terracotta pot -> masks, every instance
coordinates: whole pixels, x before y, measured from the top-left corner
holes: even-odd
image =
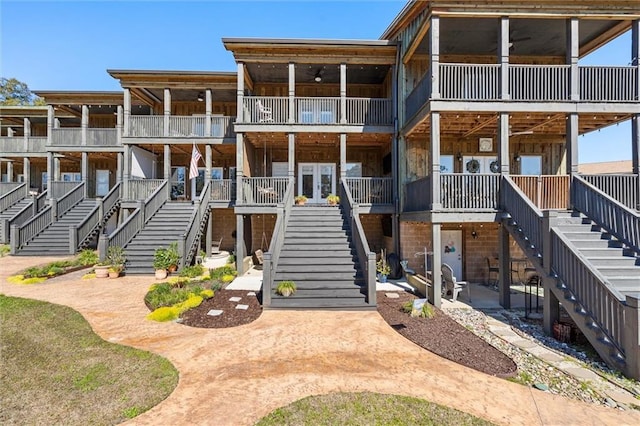
[[[157,269],[155,272],[155,278],[158,279],[165,279],[167,276],[167,270],[161,269]]]
[[[108,272],[109,279],[110,278],[118,278],[120,274],[119,272]]]
[[[170,265],[168,269],[168,272],[171,273],[175,272],[177,269],[177,265]]]
[[[285,289],[281,290],[281,295],[285,297],[289,297],[292,293],[293,292],[289,289]]]
[[[94,269],[94,273],[95,271],[96,278],[105,278],[109,277],[109,266],[95,266]]]

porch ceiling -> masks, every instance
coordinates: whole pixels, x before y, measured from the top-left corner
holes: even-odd
[[[319,86],[323,84],[340,84],[340,69],[339,64],[313,63],[295,64],[295,80],[297,84],[313,83]],[[359,64],[347,65],[346,79],[347,77],[347,84],[382,84],[390,70],[390,66],[382,64],[373,65]],[[253,82],[288,83],[288,64],[276,63],[247,63],[246,69]],[[321,82],[316,82],[315,77],[319,75],[321,78]]]
[[[217,144],[212,146],[212,157],[215,158],[220,155],[230,155],[235,156],[236,148],[234,144]],[[164,154],[164,146],[160,144],[137,144],[136,146],[154,154],[161,158]],[[185,145],[171,144],[170,146],[171,154],[186,155],[191,156],[192,152],[192,145]],[[203,158],[201,161],[203,164],[205,157],[205,144],[196,144],[197,147]]]
[[[538,137],[556,136],[565,137],[566,133],[566,123],[567,115],[562,113],[511,113],[509,122],[511,138],[517,138],[522,141],[530,141],[535,142]],[[454,136],[459,138],[474,137],[498,137],[498,127],[499,115],[494,113],[478,113],[448,112],[441,114],[441,134]],[[580,114],[579,119],[579,134],[586,133],[630,119],[631,114],[609,114],[595,113],[593,114]],[[424,121],[414,128],[412,132],[406,136],[409,138],[428,138],[431,125],[429,116]]]
[[[82,152],[64,152],[64,154],[56,155],[57,159],[58,157],[62,163],[77,164],[81,163],[82,156]],[[101,159],[102,160],[117,160],[117,153],[113,152],[92,152],[88,154],[89,160]]]
[[[313,133],[295,134],[296,144],[297,147],[338,147],[340,142],[340,136],[337,134]],[[251,133],[246,135],[246,141],[250,143],[257,148],[261,148],[266,144],[267,147],[288,148],[288,134],[284,133]],[[389,134],[355,134],[347,134],[347,146],[372,147],[381,147],[391,142],[393,136]]]

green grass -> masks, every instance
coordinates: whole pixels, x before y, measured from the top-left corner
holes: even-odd
[[[96,336],[81,315],[69,308],[42,302],[0,295],[0,350],[2,354],[0,365],[0,399],[2,406],[0,413],[0,424],[24,424],[107,425],[120,423],[147,410],[165,399],[177,385],[178,372],[166,359],[147,352],[107,342]]]
[[[388,425],[491,425],[492,423],[466,413],[449,408],[420,399],[410,397],[369,393],[335,393],[326,395],[308,397],[297,401],[285,407],[277,409],[259,421],[256,425],[262,426],[279,425]]]

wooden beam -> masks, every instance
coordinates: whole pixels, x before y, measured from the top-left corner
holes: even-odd
[[[626,31],[627,31],[631,24],[631,21],[626,20],[621,22],[592,40],[584,44],[579,50],[579,56],[582,57],[588,54],[597,49],[612,39],[616,37]]]
[[[254,84],[252,79],[247,69],[245,69],[244,76],[245,88],[251,91],[253,91]]]
[[[155,102],[153,98],[151,98],[139,88],[130,88],[130,92],[136,97],[139,99],[145,104],[153,108],[155,104]]]
[[[467,137],[488,126],[493,124],[497,122],[498,118],[498,116],[494,116],[489,119],[481,123],[474,127],[466,133],[462,137]]]
[[[424,37],[427,33],[430,26],[430,21],[431,15],[429,12],[424,18],[420,25],[420,29],[415,35],[403,57],[403,63],[407,64],[417,49]]]
[[[81,117],[81,112],[74,109],[65,105],[56,105],[56,107],[57,109],[68,113],[76,117]]]

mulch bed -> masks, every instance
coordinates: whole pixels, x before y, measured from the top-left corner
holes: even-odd
[[[228,328],[250,323],[256,320],[262,314],[262,308],[258,299],[259,293],[255,296],[248,296],[249,291],[243,290],[227,290],[223,289],[215,292],[213,297],[203,301],[201,305],[185,312],[181,316],[181,320],[182,324],[194,327],[207,328]],[[211,316],[206,314],[213,309],[223,310],[222,314],[218,316]],[[247,310],[236,309],[237,304],[242,304],[250,306]],[[241,302],[233,302],[228,299],[234,297],[241,297]]]
[[[418,345],[442,357],[490,375],[506,378],[514,376],[518,370],[516,364],[507,356],[481,338],[477,336],[435,307],[435,317],[430,319],[413,317],[402,311],[402,305],[410,300],[417,299],[415,295],[405,292],[398,293],[400,297],[396,299],[386,297],[384,292],[377,292],[378,312],[397,332]]]

